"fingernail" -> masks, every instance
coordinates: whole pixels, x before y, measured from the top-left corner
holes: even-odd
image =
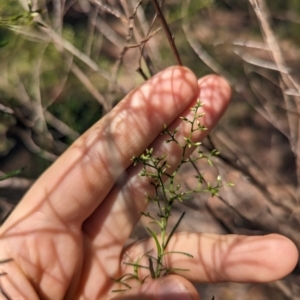
[[[157,292],[157,299],[160,300],[191,300],[193,299],[189,293],[186,287],[179,281],[172,279],[164,279],[158,287]]]

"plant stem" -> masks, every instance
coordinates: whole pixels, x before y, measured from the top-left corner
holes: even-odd
[[[181,59],[174,41],[174,38],[167,23],[163,13],[162,12],[161,8],[159,5],[157,0],[152,0],[156,10],[158,16],[161,20],[162,26],[164,30],[166,35],[171,49],[176,59],[178,65],[181,66],[182,66],[182,64]]]

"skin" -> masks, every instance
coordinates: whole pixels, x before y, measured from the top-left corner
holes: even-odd
[[[145,148],[153,147],[158,155],[167,153],[172,166],[180,159],[180,153],[173,143],[165,144],[163,137],[159,135],[165,123],[171,128],[179,127],[179,138],[185,135],[189,129],[186,124],[178,120],[179,116],[189,116],[191,108],[199,96],[204,104],[205,117],[201,120],[210,129],[205,132],[196,133],[193,137],[194,141],[201,141],[214,126],[227,108],[231,96],[230,87],[222,78],[215,76],[208,76],[198,80],[192,72],[182,67],[172,67],[161,72],[127,95],[118,105],[77,140],[36,182],[28,192],[0,230],[0,260],[12,258],[12,261],[1,264],[1,272],[8,273],[0,278],[1,289],[12,299],[56,299],[88,300],[125,299],[201,299],[191,282],[216,282],[225,281],[248,282],[266,282],[282,278],[293,270],[298,258],[298,253],[294,244],[288,239],[280,235],[254,236],[250,237],[233,235],[221,236],[211,234],[189,233],[179,233],[171,239],[168,250],[181,250],[194,254],[194,260],[183,256],[169,255],[165,263],[171,267],[190,268],[190,272],[185,272],[185,279],[179,275],[172,275],[156,280],[148,280],[143,285],[133,282],[133,288],[128,292],[116,295],[110,292],[116,287],[111,279],[131,270],[122,263],[130,256],[135,258],[154,248],[153,240],[145,240],[123,247],[140,217],[140,212],[146,209],[145,192],[151,193],[151,186],[138,175],[140,168],[131,166],[131,158],[143,152]],[[285,256],[284,261],[278,258]]]

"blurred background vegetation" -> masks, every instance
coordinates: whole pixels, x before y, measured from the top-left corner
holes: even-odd
[[[235,182],[236,188],[224,189],[220,197],[191,199],[185,206],[190,217],[184,224],[183,229],[221,233],[264,234],[272,231],[291,237],[300,249],[300,211],[299,207],[300,157],[299,107],[300,93],[300,0],[167,0],[162,2],[162,9],[174,37],[183,64],[192,69],[198,77],[215,72],[230,81],[233,92],[232,104],[220,123],[204,146],[209,149],[215,145],[221,152],[220,158],[215,161],[216,168],[225,180]],[[16,177],[0,181],[0,197],[1,219],[5,217],[34,181],[77,137],[109,111],[125,94],[151,76],[169,66],[176,64],[151,0],[37,0],[29,3],[25,0],[0,0],[0,175],[25,167],[24,171]],[[204,299],[239,299],[300,299],[300,275],[298,267],[293,274],[284,280],[264,285],[242,284],[199,285]],[[141,225],[134,234],[138,237],[144,237]],[[185,178],[193,177],[189,170],[185,170]],[[185,184],[190,184],[187,178]]]

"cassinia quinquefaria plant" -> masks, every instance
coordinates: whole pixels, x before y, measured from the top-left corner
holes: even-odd
[[[166,125],[161,134],[167,136],[166,143],[175,143],[181,150],[181,159],[177,166],[172,171],[167,159],[167,155],[163,155],[159,157],[153,156],[153,149],[146,149],[144,153],[139,156],[134,156],[132,159],[134,165],[141,163],[143,166],[140,176],[147,177],[154,189],[153,196],[146,195],[148,201],[156,204],[158,211],[156,217],[146,211],[142,213],[145,217],[149,218],[150,222],[156,224],[158,228],[158,233],[148,227],[147,230],[155,242],[156,247],[155,251],[150,251],[146,253],[132,262],[123,262],[125,264],[133,267],[133,273],[128,273],[123,275],[114,281],[122,284],[124,288],[114,290],[114,292],[120,292],[131,288],[127,281],[134,279],[141,283],[145,281],[147,277],[156,278],[163,276],[176,271],[189,271],[188,269],[168,268],[164,266],[163,258],[167,255],[178,254],[184,255],[193,258],[191,254],[180,251],[174,251],[168,252],[167,247],[174,233],[178,227],[186,212],[183,212],[172,229],[168,232],[168,222],[172,212],[173,205],[176,201],[181,202],[190,199],[192,194],[202,192],[209,193],[213,196],[218,195],[219,190],[222,186],[221,178],[218,176],[215,184],[208,183],[196,165],[197,160],[206,160],[208,164],[212,166],[211,158],[218,155],[220,153],[215,149],[208,153],[204,153],[200,146],[202,142],[192,142],[192,136],[195,131],[202,131],[208,129],[199,122],[204,113],[200,113],[199,109],[203,106],[199,99],[195,106],[191,108],[193,115],[192,120],[181,116],[181,120],[190,124],[190,131],[188,136],[184,137],[184,142],[180,143],[176,137],[178,130],[170,131]],[[176,178],[180,169],[184,164],[192,164],[196,173],[197,185],[194,189],[183,191],[181,185],[177,183]],[[197,152],[196,158],[187,157],[187,148],[195,148]],[[142,279],[138,273],[140,268],[149,270],[149,274]],[[141,261],[144,257],[148,257],[148,265],[142,265]],[[229,186],[233,183],[227,183]]]

